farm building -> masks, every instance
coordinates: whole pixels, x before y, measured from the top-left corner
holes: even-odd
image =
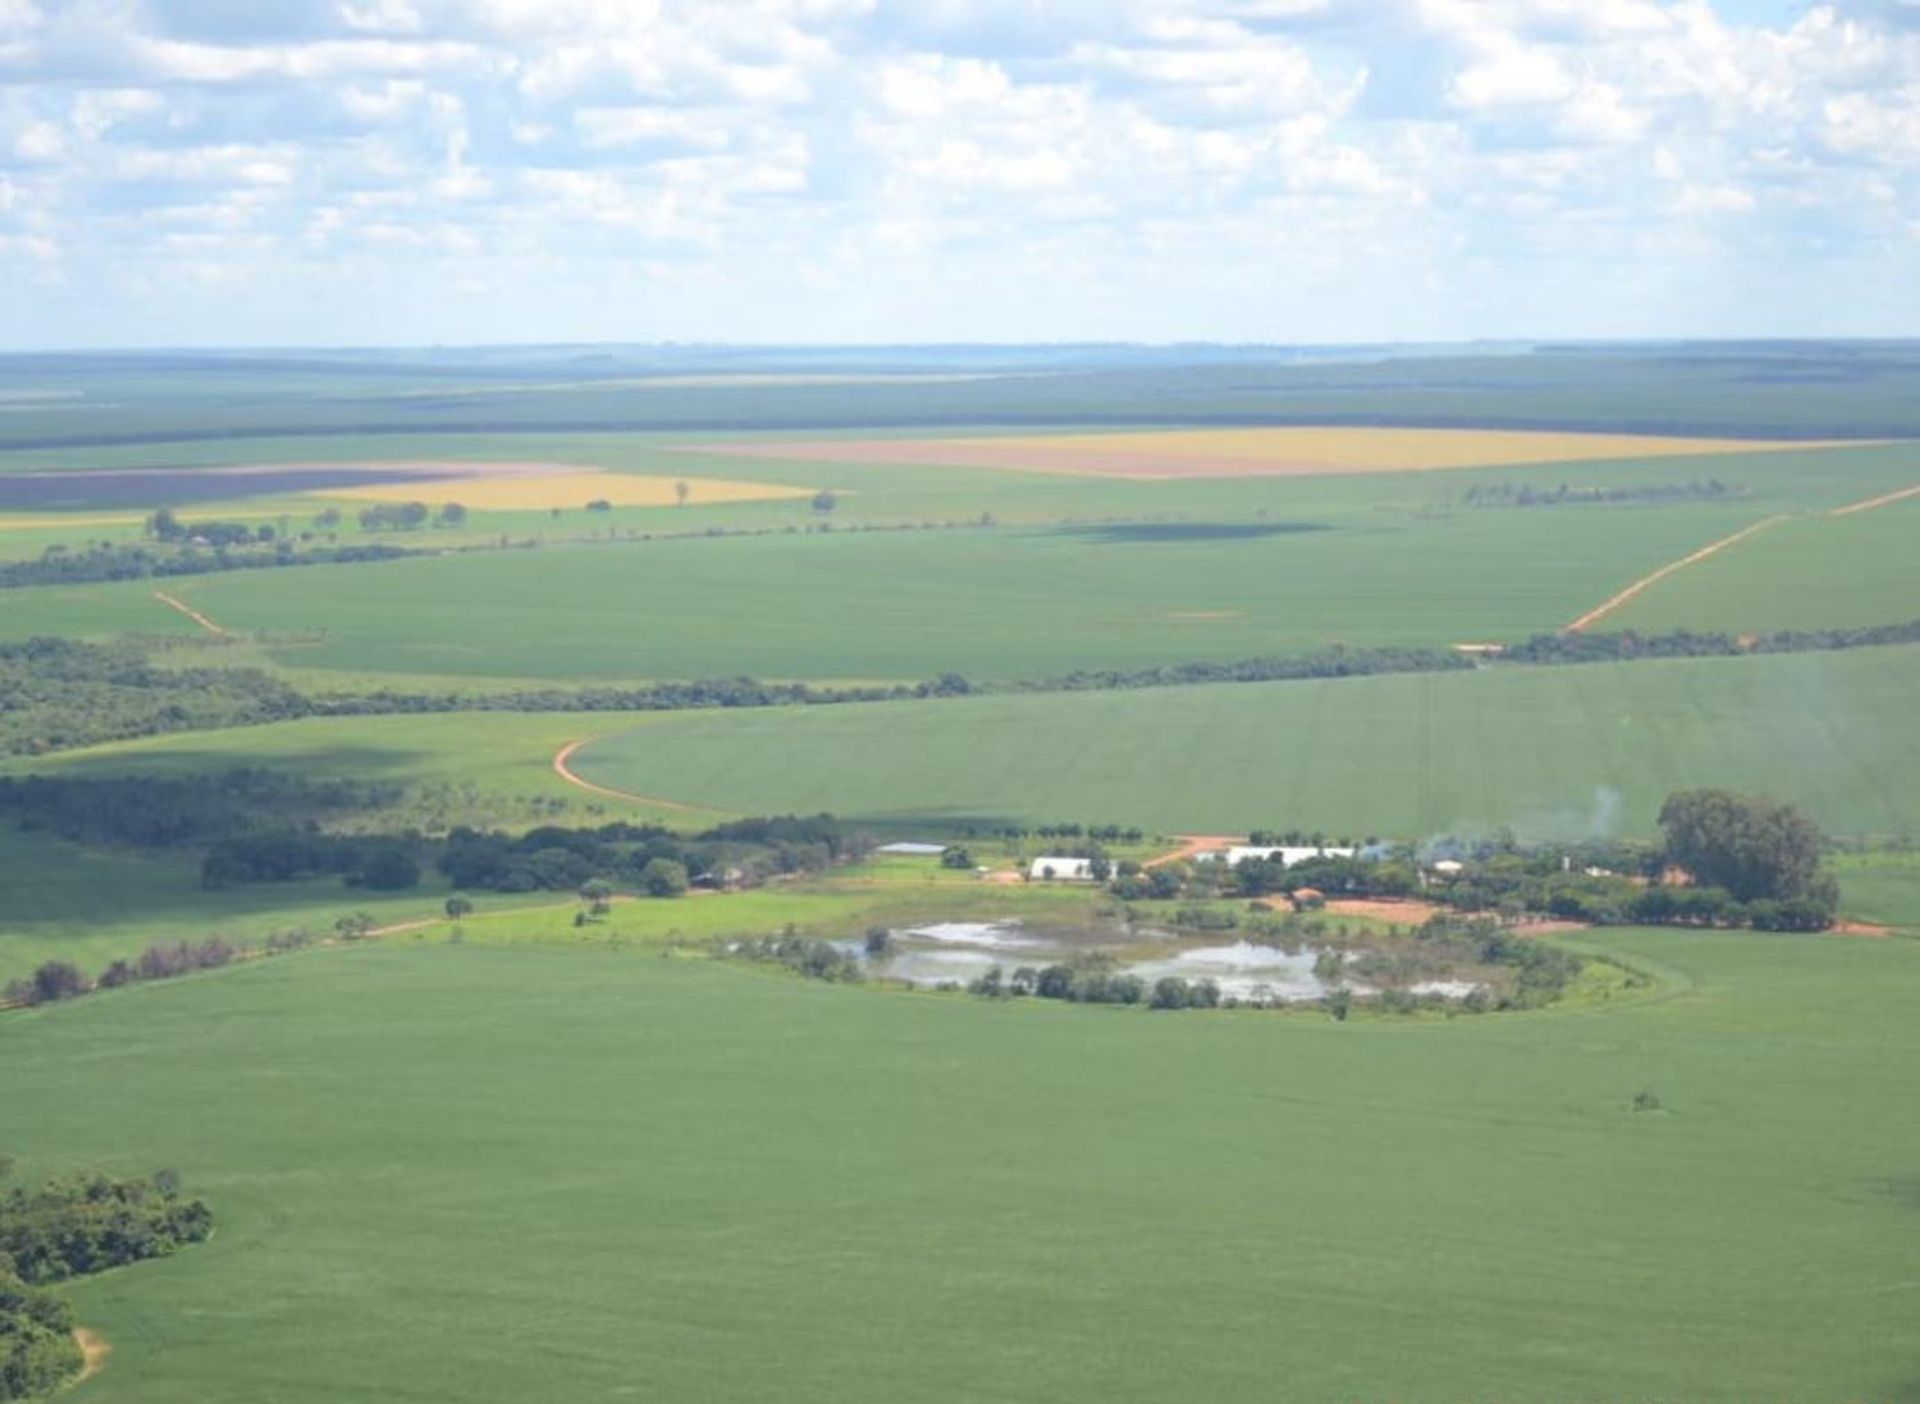
[[[1028,872],[1029,880],[1042,881],[1090,882],[1094,880],[1091,858],[1049,856],[1033,859]]]
[[[880,846],[876,851],[881,854],[911,856],[939,856],[946,850],[943,844],[914,841],[897,841]]]
[[[1359,856],[1354,847],[1281,846],[1234,846],[1226,850],[1225,860],[1230,868],[1253,859],[1278,860],[1283,867],[1290,867],[1308,859],[1320,857],[1338,857],[1353,858]]]

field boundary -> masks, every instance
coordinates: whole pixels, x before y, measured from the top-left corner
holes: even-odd
[[[1833,509],[1829,515],[1836,517],[1844,517],[1893,504],[1906,499],[1920,495],[1920,484]]]
[[[174,596],[163,591],[155,590],[152,598],[181,614],[206,631],[218,637],[226,638],[231,636],[231,632],[185,602]]]
[[[1780,514],[1759,521],[1665,565],[1633,582],[1597,607],[1580,616],[1562,630],[1564,634],[1580,633],[1626,604],[1654,585],[1683,569],[1705,560],[1787,519],[1787,514]]]

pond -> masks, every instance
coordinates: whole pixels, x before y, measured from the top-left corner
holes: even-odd
[[[1169,976],[1193,983],[1210,979],[1223,996],[1246,1004],[1277,1005],[1318,1002],[1333,988],[1315,973],[1325,948],[1308,944],[1286,947],[1245,940],[1186,945],[1178,933],[1152,929],[1048,934],[1011,919],[997,922],[942,922],[893,930],[888,951],[870,956],[861,941],[840,942],[839,947],[861,960],[871,975],[921,988],[970,984],[998,967],[1005,976],[1022,967],[1040,968],[1098,954],[1111,959],[1113,973],[1135,976],[1148,986]],[[1458,1000],[1483,987],[1469,980],[1433,980],[1409,986],[1409,993]],[[1346,982],[1356,997],[1378,994],[1373,986]]]

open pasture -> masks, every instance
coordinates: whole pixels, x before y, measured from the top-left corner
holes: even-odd
[[[1595,944],[1664,978],[1661,996],[1614,1009],[1406,1024],[1273,1015],[1185,1016],[874,993],[643,953],[376,945],[301,955],[0,1019],[10,1141],[30,1173],[95,1162],[125,1173],[171,1165],[214,1204],[220,1229],[204,1249],[75,1285],[79,1318],[115,1346],[110,1364],[84,1391],[101,1404],[230,1404],[428,1396],[483,1401],[647,1395],[793,1400],[1274,1398],[1901,1399],[1920,1376],[1920,1330],[1909,1308],[1917,1124],[1908,1072],[1919,1053],[1920,943],[1613,931]]]
[[[894,439],[777,440],[695,445],[692,451],[796,461],[931,465],[1125,478],[1174,479],[1256,476],[1311,477],[1486,467],[1660,459],[1863,446],[1854,440],[1818,443],[1617,434],[1454,429],[1292,426],[1283,427]]]
[[[1717,785],[1795,800],[1837,833],[1920,833],[1920,752],[1911,744],[1912,698],[1920,692],[1920,649],[1591,665],[1335,680],[662,716],[580,750],[571,764],[584,777],[619,789],[749,813],[813,809],[898,823],[920,816],[950,823],[1077,820],[1135,824],[1160,831],[1217,833],[1273,826],[1408,838],[1510,827],[1530,838],[1648,831],[1666,794],[1689,785]]]

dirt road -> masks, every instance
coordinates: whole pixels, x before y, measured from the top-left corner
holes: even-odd
[[[1576,619],[1564,629],[1562,633],[1579,633],[1621,608],[1653,585],[1681,570],[1705,560],[1787,519],[1783,514],[1767,518],[1706,546],[1680,559],[1667,564],[1632,583],[1599,606]]]

